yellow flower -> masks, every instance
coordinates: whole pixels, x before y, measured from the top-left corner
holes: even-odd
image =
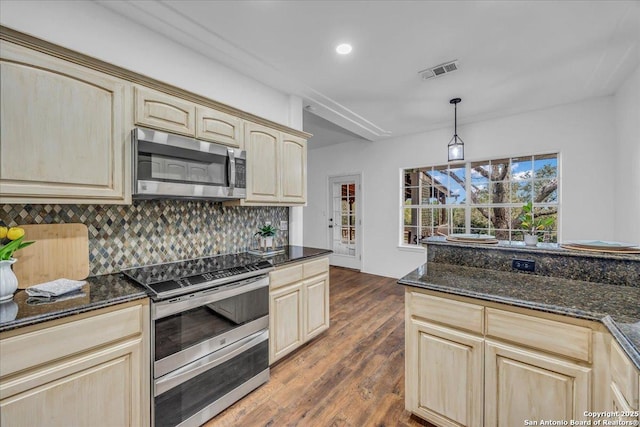
[[[7,235],[8,230],[7,227],[3,226],[0,226],[0,239],[4,239]]]
[[[25,235],[25,230],[19,227],[12,227],[7,231],[6,236],[9,240],[16,240]]]

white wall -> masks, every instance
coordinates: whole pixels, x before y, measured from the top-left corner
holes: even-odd
[[[289,126],[289,120],[296,117],[291,110],[292,99],[287,95],[226,67],[163,37],[160,28],[155,32],[140,26],[113,12],[94,3],[86,1],[29,1],[1,0],[0,5],[0,24],[34,36],[176,86],[279,123]]]
[[[615,198],[617,209],[615,210],[614,235],[615,240],[626,242],[640,243],[640,65],[618,90],[615,95],[616,126],[617,132],[617,144],[615,192]]]
[[[303,246],[303,225],[304,221],[303,212],[303,208],[301,207],[293,207],[289,208],[289,244],[292,245]],[[303,129],[303,105],[302,98],[291,94],[290,101],[290,109],[289,126],[301,130]]]
[[[615,155],[611,153],[616,134],[613,97],[609,96],[572,104],[460,126],[458,132],[465,142],[465,160],[480,160],[507,156],[554,152],[561,152],[561,214],[559,220],[561,239],[614,239],[614,213],[620,206],[614,206]],[[309,189],[308,206],[304,208],[304,242],[306,246],[328,247],[326,230],[327,176],[363,171],[363,258],[362,271],[392,277],[400,277],[425,261],[424,251],[412,252],[399,248],[400,200],[400,168],[447,163],[446,146],[454,129],[442,129],[435,131],[376,142],[350,142],[309,151]]]

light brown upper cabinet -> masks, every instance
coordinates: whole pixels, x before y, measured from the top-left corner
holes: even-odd
[[[303,204],[306,200],[306,188],[307,144],[306,140],[300,138],[282,133],[282,147],[281,176],[282,192],[281,201],[286,202],[300,203]]]
[[[306,167],[307,148],[305,139],[286,134],[258,124],[244,121],[244,147],[247,157],[247,198],[239,203],[246,205],[299,205],[306,203],[306,188],[307,184]]]
[[[279,169],[281,145],[280,133],[267,127],[249,122],[245,122],[245,147],[247,159],[247,193],[246,202],[278,202],[281,193],[280,188]]]
[[[140,86],[135,86],[135,122],[139,125],[174,133],[185,135],[212,142],[219,143],[235,147],[242,147],[242,135],[241,130],[242,120],[238,117],[207,107],[164,93]]]
[[[127,118],[131,116],[130,87],[123,81],[103,73],[9,42],[1,41],[0,116],[0,203],[130,203],[129,153],[126,146],[132,124]]]
[[[0,70],[2,77],[0,81],[0,203],[131,204],[131,130],[137,125],[239,148],[247,150],[247,199],[226,203],[234,205],[303,205],[306,201],[306,134],[136,73],[0,26]],[[185,165],[176,164],[171,165],[175,171]]]
[[[146,126],[152,128],[194,137],[195,135],[196,111],[196,105],[190,102],[161,92],[138,86],[135,86],[135,123],[139,125]]]
[[[208,107],[196,106],[196,137],[203,140],[219,143],[234,147],[241,147],[242,143],[242,120],[239,118]]]

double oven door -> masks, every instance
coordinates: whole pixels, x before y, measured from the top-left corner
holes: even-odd
[[[154,302],[152,306],[153,334],[153,379],[152,390],[154,398],[152,418],[156,427],[173,426],[199,426],[269,379],[268,354],[268,337],[269,285],[268,276],[263,275],[159,302]]]

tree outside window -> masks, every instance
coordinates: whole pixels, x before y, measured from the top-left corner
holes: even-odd
[[[418,244],[420,240],[431,236],[458,233],[478,233],[495,235],[499,240],[519,241],[523,240],[519,217],[523,205],[531,201],[534,207],[534,216],[554,218],[554,226],[544,231],[543,240],[547,242],[557,242],[557,221],[559,205],[558,153],[541,155],[525,156],[410,169],[404,169],[403,198],[403,243],[408,244]]]

